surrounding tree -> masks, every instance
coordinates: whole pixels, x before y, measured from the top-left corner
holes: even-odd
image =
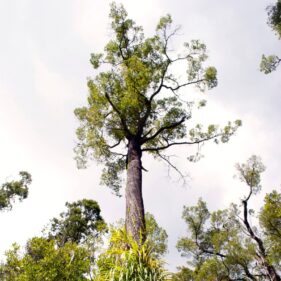
[[[194,280],[193,276],[194,278],[194,273],[190,268],[184,267],[178,267],[179,272],[175,273],[172,277],[172,281],[192,281]]]
[[[241,204],[242,212],[239,211],[239,207],[233,204],[229,209],[217,211],[210,213],[204,201],[200,200],[196,206],[184,208],[183,217],[187,224],[190,234],[186,237],[180,239],[177,246],[180,252],[191,259],[192,270],[188,268],[183,268],[178,274],[179,278],[174,280],[253,280],[257,281],[262,280],[280,280],[281,258],[280,252],[281,242],[281,194],[275,191],[266,196],[264,205],[258,216],[260,221],[260,226],[253,226],[251,222],[254,211],[249,208],[249,201],[260,189],[260,175],[265,169],[259,158],[254,156],[249,159],[247,163],[242,165],[237,165],[237,169],[241,180],[246,183],[249,189],[248,195],[243,199]],[[179,279],[181,275],[186,273],[187,278]]]
[[[80,244],[95,240],[99,236],[106,230],[107,226],[100,213],[101,213],[100,207],[96,201],[88,199],[84,199],[76,202],[70,203],[66,202],[67,211],[60,214],[59,218],[53,218],[51,221],[48,237],[55,240],[59,246],[62,246],[69,242]]]
[[[193,85],[202,91],[213,88],[217,85],[216,69],[212,67],[205,68],[204,63],[207,58],[206,46],[197,40],[188,43],[184,43],[182,52],[175,55],[170,44],[179,31],[179,27],[173,28],[170,15],[161,18],[156,28],[156,34],[151,37],[145,37],[141,26],[137,26],[133,20],[129,19],[124,8],[113,3],[111,7],[110,15],[112,32],[112,38],[104,48],[104,53],[91,54],[91,63],[94,69],[100,69],[99,73],[92,79],[88,80],[89,93],[87,106],[75,109],[75,114],[80,121],[80,126],[77,131],[78,143],[76,149],[78,166],[85,167],[88,158],[94,158],[105,166],[101,179],[102,183],[110,187],[118,194],[122,183],[122,172],[127,169],[127,180],[125,192],[126,202],[126,230],[138,241],[144,241],[145,231],[144,206],[142,192],[142,173],[144,169],[141,159],[144,152],[152,154],[154,158],[159,158],[175,168],[165,153],[169,148],[178,145],[190,145],[194,144],[198,146],[211,139],[217,142],[227,142],[231,136],[241,124],[240,120],[221,129],[214,125],[210,125],[206,130],[199,124],[195,128],[187,130],[186,122],[191,119],[193,102],[189,100],[188,95],[182,91],[185,87]],[[182,69],[181,62],[185,66],[186,71],[184,76],[176,70]],[[204,106],[206,102],[202,100],[199,106]],[[189,159],[195,160],[196,156]]]
[[[155,256],[155,257],[159,258],[164,255],[167,251],[168,245],[167,247],[168,241],[168,237],[167,232],[163,228],[159,226],[153,215],[149,213],[145,213],[146,232],[147,240],[150,245]]]
[[[275,3],[275,5],[268,6],[268,23],[269,25],[277,35],[280,40],[281,36],[281,1],[279,0]],[[263,55],[262,58],[260,66],[261,71],[265,73],[266,74],[270,73],[276,69],[280,63],[281,62],[281,58],[280,57],[276,55],[272,55],[268,56]]]
[[[81,247],[74,243],[69,242],[61,247],[56,247],[55,241],[36,237],[29,240],[23,254],[20,253],[20,247],[15,244],[12,249],[7,252],[6,255],[7,260],[0,268],[0,279],[7,281],[33,281],[37,280],[64,281],[78,281],[89,280],[86,276],[90,274],[90,264],[89,253],[85,248]]]
[[[28,172],[22,171],[20,173],[19,171],[20,179],[18,179],[20,180],[7,182],[3,184],[2,185],[0,189],[0,210],[4,210],[11,209],[12,207],[12,203],[17,199],[20,201],[27,198],[28,194],[28,188],[32,181],[31,176]]]

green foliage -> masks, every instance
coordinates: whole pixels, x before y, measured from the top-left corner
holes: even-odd
[[[281,61],[281,60],[278,56],[274,55],[267,56],[263,55],[262,58],[260,65],[260,70],[266,74],[272,73],[271,72],[276,70],[278,66]]]
[[[236,164],[236,169],[238,172],[239,179],[247,184],[247,186],[251,188],[254,193],[257,193],[261,188],[260,182],[261,180],[261,173],[265,171],[265,167],[261,161],[260,157],[253,155],[253,156],[249,158],[247,162],[244,164]]]
[[[50,230],[48,235],[50,239],[54,239],[59,246],[63,246],[68,242],[79,244],[87,242],[87,241],[98,237],[102,235],[106,230],[106,224],[100,214],[101,210],[97,202],[93,200],[88,199],[84,199],[76,202],[70,203],[66,202],[67,211],[60,214],[59,218],[52,218],[51,223]]]
[[[272,263],[281,271],[281,194],[276,191],[273,191],[265,196],[265,203],[259,215],[259,220],[266,238],[266,244],[268,249],[270,249],[269,253],[269,257]]]
[[[109,247],[106,252],[100,255],[98,262],[98,268],[94,280],[97,281],[145,281],[160,281],[169,280],[167,272],[163,268],[163,263],[157,259],[153,251],[153,246],[147,241],[141,244],[141,245],[130,236],[126,232],[124,229],[112,229]]]
[[[276,4],[275,5],[271,5],[267,8],[268,14],[268,23],[269,25],[277,35],[280,40],[281,36],[281,1],[277,0]],[[260,70],[266,74],[268,74],[276,70],[281,61],[281,58],[276,55],[272,55],[268,56],[263,55],[262,58],[260,65]]]
[[[227,142],[229,138],[241,124],[241,120],[233,124],[229,123],[225,128],[221,129],[214,125],[208,128],[206,133],[202,127],[188,131],[185,122],[191,118],[191,102],[187,101],[188,97],[181,97],[181,89],[189,85],[194,85],[202,91],[213,88],[217,85],[217,70],[213,67],[206,67],[207,53],[206,46],[197,39],[184,44],[182,53],[174,54],[169,46],[173,37],[177,35],[179,28],[172,26],[172,17],[168,15],[161,18],[156,28],[155,35],[151,37],[145,37],[142,28],[129,18],[123,6],[112,3],[109,16],[111,21],[112,37],[105,47],[103,53],[91,54],[91,65],[98,71],[94,78],[88,80],[89,95],[87,106],[75,109],[75,114],[80,122],[80,126],[77,130],[78,144],[75,150],[78,167],[85,167],[88,159],[94,159],[103,164],[104,168],[101,180],[102,184],[109,186],[117,195],[122,184],[122,173],[126,168],[126,161],[128,144],[133,138],[143,152],[152,153],[155,157],[163,160],[165,158],[160,152],[173,145],[202,143],[211,139],[218,141]],[[175,72],[176,65],[181,63],[185,66],[186,76]]]
[[[62,281],[62,280],[69,281],[78,281],[89,280],[85,277],[90,271],[90,263],[89,254],[85,248],[80,247],[73,243],[69,242],[62,247],[57,248],[55,245],[55,241],[42,238],[32,238],[27,244],[23,254],[20,253],[20,247],[15,244],[11,250],[9,250],[6,254],[7,261],[1,265],[0,272],[1,280],[10,281],[30,281],[39,280]]]
[[[179,267],[178,270],[180,271],[174,274],[173,275],[171,280],[174,281],[191,281],[195,280],[193,278],[194,274],[192,270],[186,267]]]
[[[281,256],[281,194],[274,191],[266,196],[264,205],[259,215],[260,225],[252,226],[249,221],[252,211],[248,209],[248,202],[252,195],[256,194],[260,189],[260,175],[265,169],[259,157],[253,156],[244,164],[236,164],[240,180],[248,185],[249,193],[242,201],[242,212],[240,212],[239,207],[233,204],[227,209],[210,212],[207,207],[205,202],[200,199],[196,206],[188,207],[184,207],[183,214],[183,218],[187,224],[188,228],[188,235],[181,238],[178,242],[177,247],[183,256],[187,257],[191,268],[185,268],[175,275],[176,280],[194,280],[196,281],[207,280],[280,280],[271,278],[275,277],[278,278],[278,270],[280,270]],[[188,279],[183,279],[186,273]]]
[[[3,184],[2,185],[0,189],[0,210],[6,209],[10,209],[12,208],[12,204],[15,200],[16,198],[21,201],[27,198],[28,194],[28,188],[32,181],[31,176],[28,172],[21,171],[19,174],[20,175],[20,179],[16,181],[13,181],[7,182]]]
[[[281,37],[281,1],[279,0],[277,0],[276,4],[268,7],[268,23],[276,33],[280,39]]]
[[[166,230],[161,227],[160,227],[152,214],[148,213],[145,214],[146,230],[146,236],[147,242],[150,246],[156,258],[159,258],[164,255],[167,251],[168,236]]]
[[[168,245],[168,236],[166,230],[160,226],[158,224],[154,216],[151,214],[147,212],[146,214],[145,212],[146,235],[146,243],[148,243],[154,256],[158,259],[160,259],[167,253]],[[121,230],[125,228],[125,223],[123,219],[120,219],[113,229],[113,232],[117,229]]]

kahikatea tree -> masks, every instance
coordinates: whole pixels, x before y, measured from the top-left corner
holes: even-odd
[[[281,1],[279,0],[278,0],[275,5],[272,5],[268,7],[268,23],[269,25],[277,35],[280,40],[281,36]],[[261,71],[265,73],[266,74],[270,73],[276,69],[280,63],[281,62],[281,58],[280,57],[276,55],[272,55],[268,56],[263,55],[262,58],[260,66]]]
[[[125,193],[126,201],[126,229],[138,242],[145,231],[144,208],[142,194],[142,172],[143,168],[141,159],[144,152],[150,153],[155,157],[168,161],[163,152],[172,146],[198,144],[211,140],[226,142],[241,124],[239,120],[233,124],[229,123],[225,128],[221,129],[214,125],[210,125],[205,132],[200,124],[193,129],[187,130],[186,123],[192,117],[191,110],[192,104],[181,90],[189,85],[193,85],[203,91],[207,88],[211,89],[217,85],[216,71],[214,67],[204,68],[203,64],[207,58],[205,45],[196,40],[189,43],[184,43],[182,54],[174,54],[170,45],[173,38],[178,33],[179,27],[172,28],[172,20],[170,15],[161,18],[156,28],[156,35],[145,39],[142,27],[136,25],[134,21],[128,18],[124,8],[113,3],[110,10],[111,27],[113,32],[112,38],[105,46],[104,53],[91,54],[91,65],[100,71],[94,78],[88,80],[89,93],[87,106],[76,109],[75,113],[81,124],[77,131],[78,143],[76,150],[79,167],[85,166],[88,157],[93,158],[102,163],[105,167],[102,176],[102,182],[113,189],[117,194],[121,186],[121,174],[126,168],[127,172],[127,181]],[[186,71],[184,77],[176,72],[180,63],[184,64]]]
[[[17,199],[21,201],[27,198],[28,194],[28,187],[31,183],[32,181],[31,176],[28,172],[22,171],[20,173],[19,171],[20,178],[19,180],[15,180],[2,184],[1,188],[0,189],[0,210],[11,209],[12,207],[12,203]]]
[[[180,239],[177,246],[183,255],[192,257],[193,271],[187,268],[181,269],[181,272],[176,275],[174,280],[250,280],[258,281],[261,280],[272,280],[276,281],[280,280],[281,258],[281,194],[275,191],[267,195],[265,199],[265,203],[258,216],[261,225],[253,225],[251,222],[254,211],[249,208],[249,201],[260,189],[260,176],[264,169],[263,165],[258,157],[254,156],[249,159],[247,163],[242,165],[237,165],[240,179],[245,182],[249,190],[248,194],[244,198],[241,205],[242,211],[240,212],[239,207],[233,204],[229,209],[224,210],[220,210],[210,213],[204,201],[200,200],[196,206],[184,208],[183,217],[187,224],[190,234],[186,237]],[[185,272],[189,273],[189,279],[175,279]]]

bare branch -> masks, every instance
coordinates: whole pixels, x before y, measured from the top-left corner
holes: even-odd
[[[186,183],[185,179],[187,176],[188,175],[184,175],[175,165],[171,163],[170,158],[170,156],[168,156],[160,154],[160,152],[157,152],[157,154],[162,160],[168,164],[168,167],[170,167],[176,171],[180,176],[180,177],[183,181],[184,185]]]
[[[188,145],[199,144],[204,142],[218,137],[222,135],[221,134],[217,134],[211,137],[205,138],[191,142],[190,141],[178,142],[168,143],[167,145],[163,146],[147,148],[143,148],[142,151],[149,151],[153,152],[154,151],[158,151],[166,149],[172,146],[179,145]]]
[[[173,87],[163,84],[162,87],[170,90],[173,92],[178,90],[183,87],[194,84],[196,84],[200,83],[204,81],[204,79],[198,79],[200,80],[193,81],[178,85],[175,87]]]
[[[111,149],[116,147],[121,143],[122,139],[118,139],[120,140],[115,144],[110,146],[110,145],[107,146]]]

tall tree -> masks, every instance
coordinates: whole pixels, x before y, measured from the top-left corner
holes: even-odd
[[[241,206],[241,213],[238,206],[233,204],[229,209],[224,210],[220,210],[210,213],[205,202],[199,199],[198,206],[184,207],[183,217],[187,224],[191,235],[181,238],[178,243],[178,248],[182,254],[189,257],[193,257],[192,263],[194,267],[193,274],[189,274],[189,280],[249,280],[258,281],[262,280],[279,281],[280,280],[281,257],[280,253],[281,239],[281,199],[281,194],[274,191],[266,196],[265,203],[259,215],[260,225],[252,225],[251,221],[254,211],[249,208],[249,201],[260,189],[260,176],[264,169],[263,165],[258,157],[254,156],[249,159],[247,163],[242,165],[237,165],[240,179],[245,182],[249,190],[247,195],[243,198]],[[189,269],[184,270],[190,273]],[[184,269],[181,272],[183,275]]]
[[[110,187],[118,194],[122,183],[121,173],[127,169],[127,181],[125,193],[126,201],[126,218],[125,222],[127,231],[139,242],[145,234],[144,206],[142,192],[142,154],[145,152],[165,161],[174,167],[164,152],[171,147],[178,145],[198,145],[212,139],[218,142],[227,142],[229,138],[242,123],[238,120],[233,124],[229,123],[225,128],[220,129],[214,125],[210,125],[205,131],[201,125],[187,131],[186,122],[192,118],[192,103],[182,90],[186,87],[192,85],[203,91],[207,88],[211,89],[217,85],[216,69],[212,67],[204,68],[204,63],[207,59],[206,46],[196,39],[188,43],[184,43],[182,52],[175,55],[170,44],[179,31],[179,27],[172,28],[172,20],[170,15],[161,18],[156,28],[156,34],[151,37],[145,37],[141,26],[136,25],[134,21],[128,18],[127,13],[122,5],[118,6],[112,3],[110,14],[112,33],[112,38],[105,46],[104,53],[91,54],[91,65],[100,71],[94,78],[88,80],[89,93],[87,106],[75,109],[75,113],[81,124],[77,131],[78,143],[76,150],[78,163],[80,167],[86,166],[87,158],[94,158],[105,166],[102,176],[102,183]],[[177,71],[181,69],[181,62],[186,69],[185,75],[181,76]],[[201,101],[200,106],[205,105],[205,101]]]
[[[7,182],[3,184],[2,185],[0,189],[0,210],[11,209],[12,207],[12,203],[17,199],[20,201],[27,198],[28,194],[28,188],[32,181],[31,175],[28,172],[22,171],[20,173],[19,171],[20,178],[19,180],[15,180]]]
[[[281,38],[281,0],[279,0],[273,5],[271,5],[267,8],[268,12],[268,24],[273,30],[275,32],[279,39]],[[266,74],[270,73],[276,69],[280,63],[281,62],[281,58],[280,57],[276,55],[272,55],[268,56],[263,55],[262,58],[260,66],[261,71],[265,73]]]

